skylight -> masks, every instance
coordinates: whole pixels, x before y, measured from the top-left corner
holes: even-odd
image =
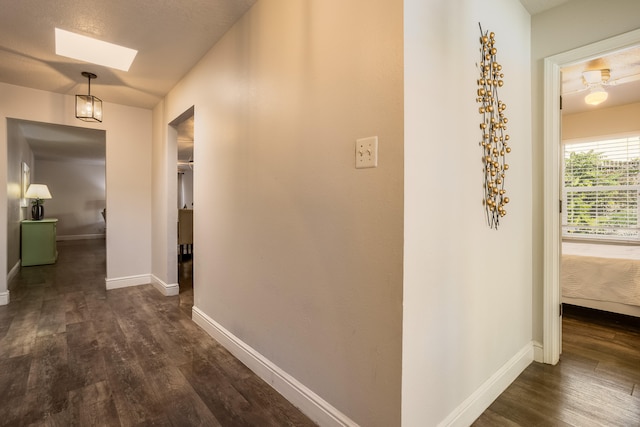
[[[137,50],[132,49],[113,44],[77,34],[57,28],[55,28],[55,34],[56,54],[62,56],[121,70],[128,71],[137,53]]]

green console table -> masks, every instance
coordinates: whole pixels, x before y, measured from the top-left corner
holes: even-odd
[[[56,233],[57,219],[44,219],[40,220],[25,220],[21,222],[22,227],[21,250],[21,266],[27,266],[51,264],[56,262],[57,258]]]

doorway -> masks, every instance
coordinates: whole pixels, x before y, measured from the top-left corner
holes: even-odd
[[[177,209],[177,243],[178,247],[177,266],[180,303],[181,309],[190,316],[193,305],[193,268],[194,246],[193,224],[194,212],[194,123],[194,108],[191,107],[170,124],[176,130],[177,148],[177,175],[177,199],[175,205]]]
[[[52,198],[44,202],[44,217],[57,219],[56,230],[56,240],[101,240],[103,246],[106,241],[106,134],[104,130],[8,118],[7,123],[7,180],[13,190],[7,200],[8,209],[7,262],[9,269],[9,281],[19,271],[21,255],[20,250],[20,237],[21,221],[31,219],[31,202],[24,197],[29,183],[46,185]]]
[[[562,325],[561,309],[562,297],[560,282],[561,236],[560,205],[562,185],[560,181],[561,173],[560,151],[561,143],[561,116],[560,111],[561,89],[561,69],[599,58],[614,52],[630,48],[640,43],[640,29],[544,59],[544,209],[544,245],[543,264],[545,268],[543,276],[543,359],[544,363],[557,364],[561,353]]]

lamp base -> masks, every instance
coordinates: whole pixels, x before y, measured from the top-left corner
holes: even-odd
[[[42,220],[44,216],[44,209],[43,205],[39,204],[34,204],[31,211],[32,213],[32,220]]]

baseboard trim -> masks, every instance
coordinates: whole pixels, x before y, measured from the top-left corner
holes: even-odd
[[[8,291],[4,291],[6,292],[0,292],[0,306],[4,305],[8,305],[10,300],[10,292]]]
[[[19,259],[18,261],[9,272],[7,276],[7,287],[9,287],[9,284],[13,278],[17,275],[20,269],[21,265],[21,261]]]
[[[110,278],[105,279],[106,290],[110,290],[141,285],[152,283],[151,276],[149,273],[144,275],[140,275],[108,279]]]
[[[175,296],[179,294],[179,284],[168,284],[163,281],[156,276],[152,274],[152,285],[160,292],[165,296]]]
[[[543,346],[540,342],[536,341],[533,341],[532,346],[533,344],[534,360],[535,361],[540,363],[544,363],[544,351]]]
[[[343,427],[357,427],[358,425],[338,410],[286,372],[216,322],[198,308],[194,306],[192,310],[192,319],[197,324],[255,373],[315,422],[322,426]]]
[[[56,238],[57,241],[82,240],[97,239],[105,239],[106,235],[104,234],[87,234],[85,235],[57,235]]]
[[[533,343],[529,343],[517,353],[468,398],[451,413],[439,426],[466,427],[472,424],[493,402],[524,370],[533,360],[534,350]]]

